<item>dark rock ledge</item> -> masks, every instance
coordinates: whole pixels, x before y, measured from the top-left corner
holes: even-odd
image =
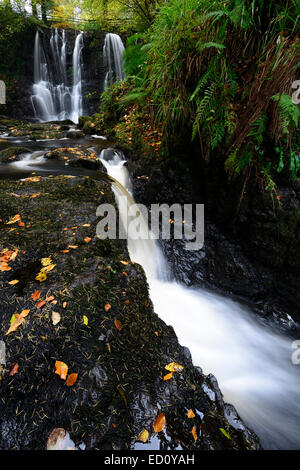
[[[86,177],[71,178],[60,176],[18,182],[0,181],[0,250],[19,248],[16,260],[9,263],[12,269],[0,273],[0,340],[6,344],[6,364],[2,365],[0,385],[0,449],[45,449],[48,436],[54,428],[65,428],[76,445],[84,444],[86,449],[129,449],[134,447],[138,434],[146,428],[150,435],[148,444],[138,443],[146,449],[158,442],[163,449],[260,449],[257,437],[242,423],[233,407],[224,403],[216,380],[212,375],[204,376],[201,370],[193,366],[188,349],[180,346],[172,328],[159,319],[153,310],[144,273],[139,265],[130,263],[125,241],[102,241],[96,238],[96,208],[101,203],[114,201],[109,184]],[[66,362],[70,373],[78,372],[78,381],[71,387],[67,387],[65,383],[54,371],[55,360]],[[56,266],[42,283],[34,279],[41,268],[41,258],[50,257]],[[31,309],[25,321],[16,331],[6,335],[13,313]],[[174,373],[172,380],[163,381],[166,365],[174,361],[183,366],[183,371]],[[40,289],[42,299],[53,295],[57,303],[48,302],[39,310],[30,295]],[[153,423],[159,413],[165,414],[167,424],[165,430],[156,435],[153,430]],[[5,223],[18,213],[25,226]],[[61,321],[54,327],[51,318],[52,311],[61,313]],[[11,377],[8,372],[13,363],[19,363],[19,372]],[[186,414],[191,408],[196,417],[190,420]],[[198,438],[195,442],[191,431],[195,425]],[[115,327],[115,318],[122,324],[121,332]],[[20,281],[13,286],[7,283],[16,279]],[[83,323],[83,314],[88,318],[88,326]],[[104,307],[108,302],[112,308],[106,312]],[[88,243],[83,240],[87,237],[92,238]]]

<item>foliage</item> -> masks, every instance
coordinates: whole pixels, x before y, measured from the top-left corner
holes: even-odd
[[[121,98],[122,103],[142,102],[144,98],[153,99],[156,121],[162,124],[166,136],[181,135],[188,129],[192,139],[198,143],[200,156],[207,161],[215,155],[221,155],[224,159],[225,167],[231,176],[249,172],[253,168],[265,169],[270,167],[269,174],[276,173],[277,161],[275,145],[284,145],[290,155],[298,155],[296,149],[292,147],[292,137],[297,129],[299,117],[299,107],[294,104],[290,96],[292,83],[295,79],[300,57],[300,42],[296,35],[299,19],[300,7],[297,1],[235,0],[190,0],[182,1],[172,0],[161,8],[148,32],[134,36],[128,41],[125,56],[125,64],[132,86],[125,97]],[[295,175],[298,167],[296,162],[292,159],[291,174]],[[289,137],[283,141],[285,135]]]

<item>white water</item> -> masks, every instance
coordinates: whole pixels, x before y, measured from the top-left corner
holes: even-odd
[[[206,374],[213,373],[217,378],[225,400],[233,404],[242,418],[259,436],[264,447],[276,449],[296,449],[300,447],[300,367],[291,364],[292,341],[261,326],[252,314],[239,304],[201,289],[192,289],[168,280],[166,269],[166,261],[156,242],[151,241],[128,239],[128,248],[131,260],[140,263],[144,268],[150,288],[150,294],[155,310],[166,323],[173,326],[181,344],[187,346],[191,351],[194,364],[201,366]],[[124,161],[120,155],[106,151],[101,153],[100,157],[108,172],[112,176],[131,194],[130,178]],[[113,186],[121,217],[125,223],[124,213],[134,201],[129,194],[127,200],[127,207],[124,206],[124,193],[117,184]],[[145,221],[140,224],[147,232],[147,225]]]
[[[106,33],[103,51],[103,56],[105,61],[105,65],[107,70],[105,78],[104,87],[105,90],[114,83],[120,81],[124,80],[125,76],[123,69],[123,56],[125,48],[121,39],[119,35],[111,33]]]
[[[66,52],[67,48],[67,41],[66,34],[64,30],[60,34],[57,28],[52,33],[50,40],[50,49],[51,55],[47,62],[47,60],[38,31],[36,34],[34,52],[34,79],[33,92],[31,100],[35,116],[40,122],[71,119],[74,123],[78,122],[79,116],[83,114],[82,103],[82,59],[83,37],[82,33],[77,34],[74,46],[72,63],[73,65],[73,72],[72,83],[68,85]]]

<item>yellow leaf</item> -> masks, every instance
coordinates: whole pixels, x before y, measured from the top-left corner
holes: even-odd
[[[41,272],[48,272],[52,270],[53,270],[56,265],[55,264],[51,264],[47,266],[46,266],[41,269]]]
[[[180,365],[174,362],[173,362],[169,363],[169,364],[165,366],[165,369],[171,372],[177,372],[183,370],[183,366]]]
[[[35,279],[41,282],[45,281],[47,278],[47,276],[45,272],[40,271],[38,275],[37,275]]]
[[[13,285],[17,284],[19,281],[20,280],[13,280],[9,282],[8,283],[8,284]]]
[[[145,429],[142,431],[141,432],[137,438],[137,440],[142,442],[145,443],[148,441],[149,436],[149,432]]]
[[[191,418],[195,418],[195,415],[192,409],[190,409],[187,414],[188,418],[193,419]]]
[[[41,263],[43,266],[47,266],[51,264],[52,263],[52,259],[50,257],[48,258],[43,258],[41,259]]]
[[[18,214],[16,215],[11,219],[7,222],[7,225],[16,223],[17,221],[21,220],[21,216]]]
[[[155,420],[153,426],[154,431],[157,432],[161,432],[164,428],[166,425],[166,418],[164,414],[159,414]]]
[[[196,426],[193,426],[191,433],[192,433],[195,443],[196,442],[198,438],[196,430]]]
[[[83,322],[87,327],[88,323],[88,317],[84,315],[83,316]]]

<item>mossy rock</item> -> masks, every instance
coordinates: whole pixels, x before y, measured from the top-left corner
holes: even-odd
[[[25,147],[10,147],[1,151],[1,162],[4,163],[12,162],[21,160],[20,159],[20,155],[25,153],[29,153],[32,151],[31,150]]]
[[[70,138],[71,139],[79,139],[84,137],[85,136],[84,132],[77,130],[71,130],[73,131],[68,131],[66,135],[66,137]]]

